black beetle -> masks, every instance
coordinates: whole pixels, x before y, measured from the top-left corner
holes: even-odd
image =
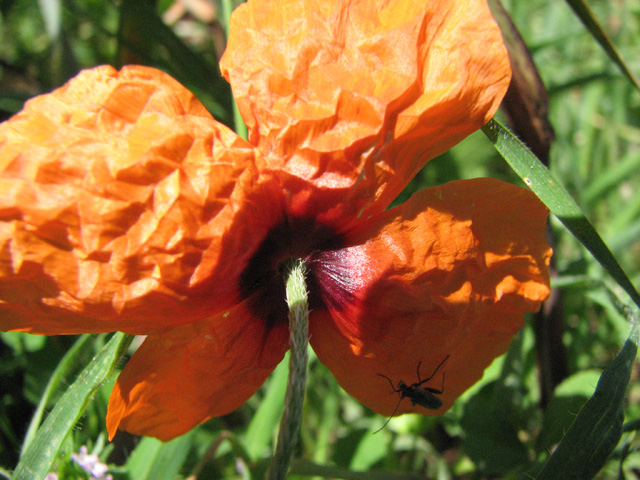
[[[450,356],[448,354],[436,368],[433,372],[432,375],[425,379],[420,379],[420,368],[422,361],[418,362],[417,371],[418,382],[408,385],[404,381],[400,380],[396,388],[390,378],[382,374],[378,373],[377,375],[388,380],[393,390],[393,393],[398,393],[400,398],[393,412],[389,418],[381,428],[377,430],[374,434],[382,430],[396,413],[403,399],[408,397],[413,405],[418,405],[431,410],[436,410],[442,406],[442,400],[437,396],[444,392],[445,372],[443,372],[442,387],[438,389],[431,387],[423,387],[421,386],[432,379]]]

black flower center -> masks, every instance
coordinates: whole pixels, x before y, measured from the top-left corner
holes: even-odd
[[[306,283],[309,294],[309,306],[312,311],[327,308],[326,298],[332,295],[332,280],[335,274],[326,270],[333,270],[346,274],[348,270],[342,267],[334,269],[331,261],[325,261],[331,253],[344,247],[345,243],[343,236],[335,229],[310,218],[293,218],[289,217],[272,227],[248,263],[240,279],[241,298],[253,297],[250,307],[257,316],[264,319],[268,329],[281,322],[287,322],[287,307],[285,297],[285,282],[287,259],[300,258],[305,262],[307,273]]]

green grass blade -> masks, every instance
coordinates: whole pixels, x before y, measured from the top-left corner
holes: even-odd
[[[626,390],[637,353],[638,333],[638,326],[634,323],[631,333],[622,350],[601,376],[593,396],[588,400],[536,479],[539,480],[566,479],[587,480],[594,477],[604,465],[620,440],[623,431],[624,403]]]
[[[248,139],[248,130],[241,116],[235,99],[232,97],[231,101],[232,101],[234,128],[235,132],[244,139]],[[222,0],[221,3],[222,8],[221,15],[221,22],[226,34],[227,38],[229,37],[229,31],[230,19],[233,8],[232,0]]]
[[[616,47],[609,38],[589,7],[585,0],[567,0],[567,2],[574,11],[584,25],[605,51],[611,60],[615,62],[627,78],[632,82],[636,89],[640,90],[640,83],[638,79],[629,68]]]
[[[117,332],[109,341],[78,377],[61,398],[40,429],[20,460],[11,480],[38,480],[44,478],[49,472],[61,446],[68,434],[74,427],[84,411],[91,398],[102,384],[134,337]]]
[[[618,186],[636,172],[640,167],[640,154],[634,153],[621,158],[619,163],[604,171],[595,178],[583,191],[580,198],[585,202],[590,203],[595,203],[604,195]]]
[[[60,383],[77,365],[78,358],[81,352],[95,336],[86,334],[81,336],[67,352],[57,366],[49,380],[45,389],[41,397],[40,401],[31,421],[23,442],[21,454],[24,454],[34,438],[41,423],[44,411],[52,395],[60,385]]]
[[[601,265],[626,292],[639,307],[640,305],[640,296],[620,265],[593,226],[570,195],[562,185],[553,175],[517,137],[500,123],[494,119],[484,126],[482,130],[500,154],[546,206],[556,215],[574,236],[587,248]]]

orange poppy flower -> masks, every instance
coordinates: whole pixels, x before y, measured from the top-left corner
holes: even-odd
[[[306,260],[311,311],[310,344],[346,391],[377,412],[390,416],[398,401],[384,377],[413,384],[420,361],[423,379],[448,355],[442,408],[432,412],[405,400],[397,411],[439,414],[482,375],[484,368],[507,348],[526,311],[535,311],[549,293],[547,267],[551,252],[544,239],[547,211],[529,191],[492,179],[463,180],[424,190],[396,208],[386,208],[422,166],[486,122],[494,113],[508,85],[511,71],[501,38],[484,0],[450,1],[251,0],[234,11],[228,47],[221,63],[251,134],[248,143],[213,119],[192,94],[161,71],[145,67],[100,67],[83,72],[60,89],[29,101],[24,110],[0,126],[0,329],[49,334],[120,331],[148,336],[118,378],[110,400],[107,422],[110,437],[119,429],[169,440],[210,417],[227,414],[246,402],[280,361],[288,348],[287,310],[280,265],[291,256]]]

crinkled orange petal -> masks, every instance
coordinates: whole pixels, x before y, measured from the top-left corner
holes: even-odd
[[[333,255],[350,268],[351,275],[343,288],[351,294],[325,299],[329,309],[312,313],[310,325],[310,341],[321,362],[328,367],[345,390],[370,408],[384,415],[391,415],[400,398],[380,374],[390,377],[395,387],[401,380],[410,385],[418,381],[416,370],[421,361],[420,377],[427,379],[448,354],[449,360],[426,386],[440,389],[446,371],[442,408],[437,411],[428,410],[405,399],[397,412],[443,413],[461,393],[477,381],[493,359],[506,351],[513,336],[522,325],[525,312],[536,311],[549,293],[548,265],[551,253],[545,239],[546,208],[527,190],[492,179],[476,179],[453,182],[417,193],[407,202],[374,218],[357,231],[348,234],[352,247],[324,254],[324,261],[331,263]]]
[[[286,322],[267,330],[264,321],[253,314],[251,298],[229,310],[206,320],[178,327],[166,333],[148,336],[128,363],[118,379],[111,394],[107,417],[107,428],[111,439],[119,429],[136,434],[151,436],[167,441],[188,431],[193,427],[211,417],[224,415],[238,408],[255,392],[282,359],[288,347],[288,331]]]
[[[493,115],[509,84],[510,66],[499,30],[491,16],[485,0],[454,1],[450,0],[377,0],[373,1],[351,0],[286,0],[275,4],[266,0],[250,0],[233,12],[229,42],[221,63],[223,73],[230,81],[242,115],[250,130],[250,140],[267,159],[268,165],[310,182],[320,188],[316,195],[330,197],[333,203],[341,197],[348,214],[381,212],[393,199],[428,160],[445,151],[485,123]]]
[[[85,71],[56,92],[30,100],[23,111],[0,126],[0,330],[18,330],[48,334],[113,331],[145,334],[207,317],[239,301],[238,278],[244,266],[242,261],[265,229],[271,225],[271,210],[260,206],[273,201],[276,183],[258,175],[253,148],[229,129],[216,122],[193,95],[169,76],[153,68],[130,66],[118,72],[109,66]]]

